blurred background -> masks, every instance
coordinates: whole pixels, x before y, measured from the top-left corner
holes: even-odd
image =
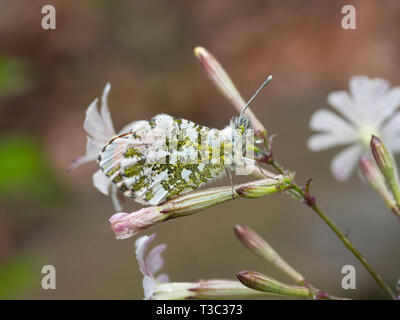
[[[335,181],[329,171],[329,162],[340,148],[317,153],[306,150],[306,142],[311,133],[308,127],[309,118],[316,109],[328,107],[326,97],[329,92],[347,88],[350,76],[360,74],[388,79],[394,85],[400,85],[400,4],[397,0],[379,1],[233,1],[229,0],[177,1],[127,1],[93,0],[78,1],[0,0],[0,298],[19,299],[143,299],[142,280],[134,253],[134,239],[115,240],[107,219],[115,212],[109,199],[92,186],[92,174],[98,169],[93,161],[68,174],[66,170],[75,157],[85,153],[86,136],[82,125],[87,107],[96,97],[100,97],[107,81],[113,84],[108,103],[116,130],[133,120],[147,119],[161,112],[188,119],[210,127],[223,128],[236,112],[209,81],[194,57],[193,47],[203,45],[221,61],[246,99],[251,95],[268,74],[273,74],[274,80],[257,98],[252,108],[271,133],[276,133],[275,153],[282,164],[296,171],[299,183],[314,177],[312,189],[322,205],[384,278],[393,288],[400,275],[400,225],[378,196],[355,175],[346,184]],[[158,233],[154,244],[167,243],[164,271],[175,281],[195,281],[199,279],[222,278],[234,279],[236,272],[246,269],[256,270],[286,282],[290,280],[244,248],[234,236],[233,227],[237,223],[253,228],[313,284],[333,294],[354,298],[379,299],[384,297],[379,287],[320,219],[306,207],[287,196],[280,194],[253,200],[239,200],[220,205],[189,217],[170,221],[147,230],[145,234]],[[355,265],[357,272],[357,291],[341,289],[341,267],[347,264]],[[356,7],[357,30],[341,29],[341,9],[347,3]],[[57,275],[56,290],[41,289],[42,265],[55,265]],[[56,7],[56,30],[41,29],[42,5],[51,4]],[[125,212],[137,210],[141,206],[127,198]],[[227,178],[215,184],[222,185],[230,183]]]

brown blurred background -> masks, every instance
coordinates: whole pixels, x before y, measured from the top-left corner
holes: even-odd
[[[0,0],[0,222],[0,298],[53,299],[139,299],[143,298],[142,279],[134,254],[134,239],[115,240],[107,219],[114,213],[110,199],[99,193],[92,185],[92,174],[97,169],[94,163],[86,164],[68,175],[66,169],[75,157],[85,153],[86,137],[82,126],[86,109],[93,100],[101,95],[106,82],[112,83],[109,105],[116,130],[133,120],[146,119],[161,112],[188,119],[212,127],[222,128],[236,112],[209,81],[193,56],[193,48],[198,45],[206,47],[222,62],[244,96],[249,97],[268,74],[273,74],[274,80],[258,97],[252,108],[272,133],[276,133],[275,152],[281,163],[297,172],[298,182],[314,176],[313,191],[326,209],[392,287],[400,276],[400,225],[374,192],[355,175],[346,184],[335,181],[329,171],[329,161],[339,149],[314,154],[306,149],[306,142],[311,133],[308,127],[309,118],[316,109],[327,106],[326,97],[329,92],[347,88],[349,76],[360,74],[385,78],[396,85],[400,85],[400,4],[397,0],[341,1],[233,1],[229,0],[177,1],[116,1],[106,0],[78,1]],[[239,200],[214,207],[204,212],[153,227],[145,234],[158,233],[154,244],[167,243],[165,270],[174,282],[214,278],[235,278],[235,273],[245,269],[257,270],[283,281],[289,281],[281,273],[245,249],[233,235],[233,225],[242,224],[253,228],[315,285],[336,295],[367,299],[384,297],[376,283],[319,218],[304,206],[284,195],[274,195],[255,200]],[[357,272],[357,290],[341,290],[341,267],[347,264],[355,265]],[[57,289],[46,291],[41,288],[41,267],[47,264],[55,265],[57,273]],[[352,3],[356,8],[357,30],[341,29],[341,7]],[[41,9],[44,4],[53,4],[57,11],[57,30],[43,30]],[[128,199],[125,206],[127,212],[139,209],[139,205]],[[229,183],[228,179],[217,182],[221,185]]]

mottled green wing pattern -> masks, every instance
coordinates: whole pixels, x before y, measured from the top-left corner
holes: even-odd
[[[161,114],[148,121],[141,121],[134,131],[114,138],[105,146],[99,156],[98,164],[108,178],[127,196],[142,204],[151,205],[157,205],[175,196],[198,189],[199,187],[221,175],[225,168],[224,162],[213,163],[208,161],[200,162],[202,152],[206,152],[205,160],[209,160],[212,150],[207,143],[202,146],[198,138],[218,130],[205,127],[183,119],[177,119],[167,115]],[[195,159],[195,161],[188,161],[188,159]]]

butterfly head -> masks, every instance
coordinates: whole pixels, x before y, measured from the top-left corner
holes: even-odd
[[[237,130],[242,134],[244,134],[247,129],[250,129],[250,125],[251,125],[249,116],[246,115],[245,112],[248,107],[258,94],[272,79],[272,75],[269,75],[267,78],[261,85],[249,100],[246,104],[238,117],[234,117],[230,122],[230,126]]]
[[[250,127],[250,119],[247,115],[243,114],[240,115],[240,116],[232,118],[231,123],[230,121],[230,126],[237,130],[242,134],[244,134],[246,130],[248,130]]]

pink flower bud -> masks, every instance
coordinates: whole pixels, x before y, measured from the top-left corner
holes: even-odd
[[[295,281],[299,283],[304,283],[304,277],[285,261],[270,245],[255,232],[251,229],[244,226],[236,225],[234,229],[236,235],[239,239],[246,247],[259,256],[268,262],[271,263],[286,274]]]
[[[112,216],[109,220],[111,224],[111,228],[114,232],[117,239],[125,239],[130,237],[151,226],[156,223],[164,220],[168,216],[161,213],[159,207],[147,207],[132,213],[117,213]]]
[[[201,47],[196,47],[194,50],[195,55],[206,72],[209,77],[220,91],[233,105],[237,109],[239,113],[245,108],[246,103],[240,94],[229,76],[221,65],[212,54],[208,52],[205,48]],[[266,129],[248,107],[245,113],[250,118],[252,126],[256,134],[266,133]]]

